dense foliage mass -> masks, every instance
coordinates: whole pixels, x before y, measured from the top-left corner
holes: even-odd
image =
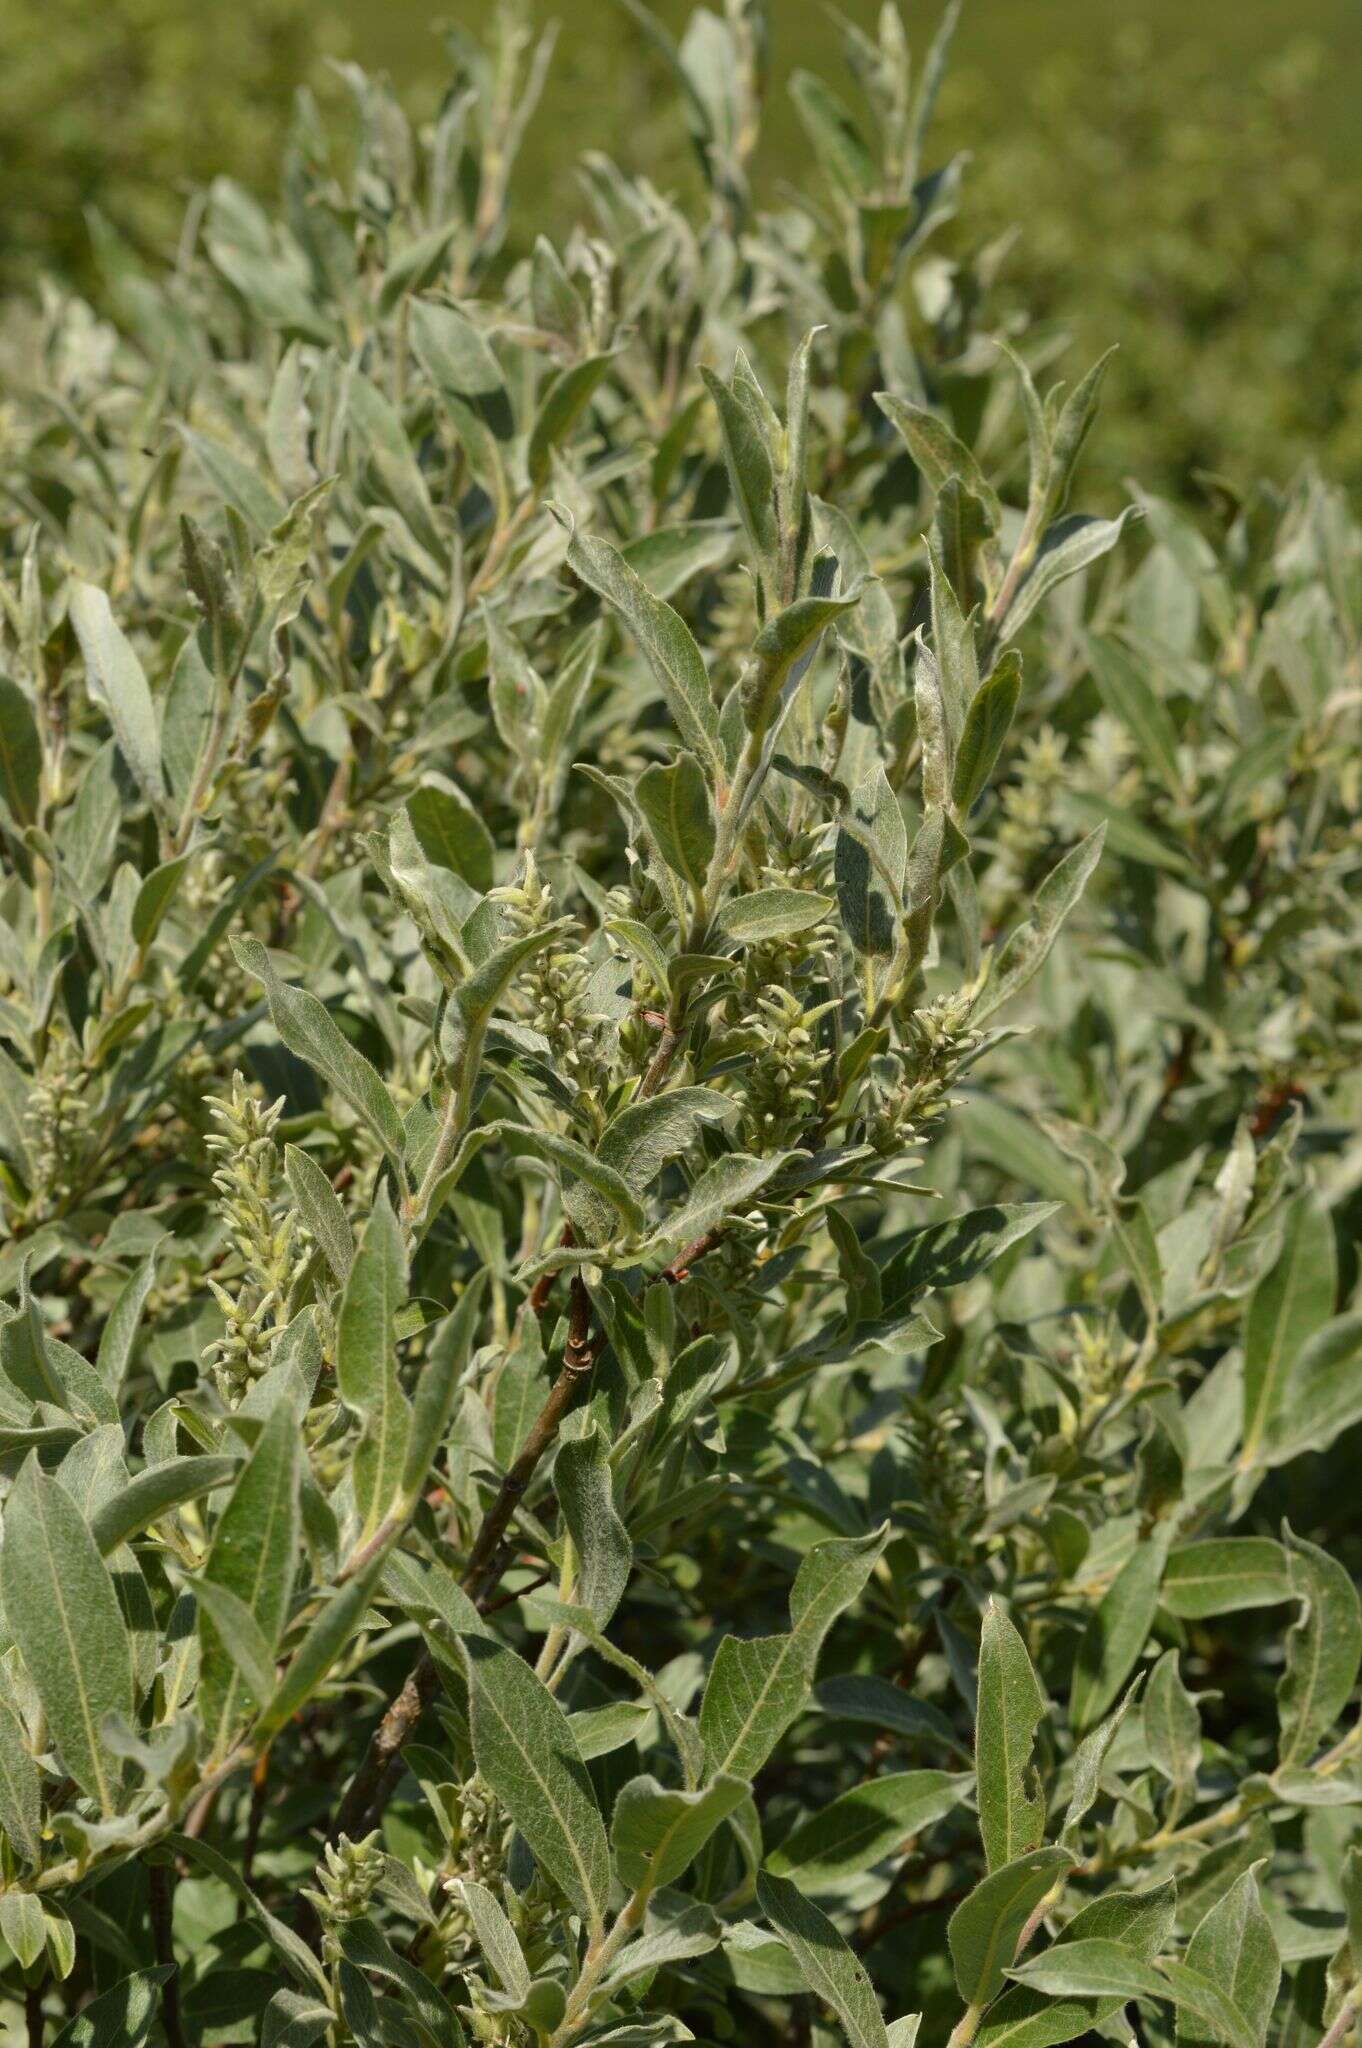
[[[688,106],[706,191],[693,217],[610,161],[589,159],[582,227],[515,256],[505,202],[545,54],[503,19],[420,136],[384,87],[353,74],[354,146],[335,155],[304,104],[272,212],[223,179],[196,205],[169,271],[106,239],[111,317],[55,292],[8,329],[0,887],[0,1457],[0,1928],[4,1993],[29,2042],[661,2048],[671,2041],[1038,2048],[1071,2040],[1341,2048],[1362,2008],[1359,1524],[1348,1471],[1362,1409],[1356,1114],[1362,532],[1323,482],[1221,498],[1218,548],[1174,504],[1142,495],[1112,518],[1078,510],[1104,364],[1041,377],[989,333],[997,250],[941,261],[964,167],[926,153],[950,23],[913,67],[897,13],[845,44],[856,93],[798,74],[810,174],[774,213],[752,205],[765,22],[748,0],[656,44]]]

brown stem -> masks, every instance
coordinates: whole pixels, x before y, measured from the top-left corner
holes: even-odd
[[[479,1529],[464,1572],[464,1587],[479,1605],[494,1591],[499,1572],[495,1567],[502,1540],[516,1508],[540,1462],[555,1439],[560,1424],[584,1377],[593,1369],[599,1349],[590,1342],[591,1310],[590,1296],[580,1275],[574,1275],[571,1288],[568,1330],[562,1367],[517,1457],[506,1476]]]
[[[42,1985],[28,1985],[25,1990],[25,2013],[27,2048],[43,2048],[44,2036],[43,1989]]]
[[[180,2007],[178,1966],[175,1959],[173,1939],[173,1867],[167,1863],[156,1863],[149,1867],[149,1905],[153,1948],[158,1965],[169,1968],[169,1974],[162,1985],[160,2016],[168,2048],[187,2048]]]
[[[269,1758],[270,1753],[267,1748],[258,1759],[253,1769],[251,1798],[241,1872],[244,1882],[249,1886],[253,1881],[253,1866],[260,1839],[266,1802]]]
[[[593,1367],[604,1341],[591,1341],[591,1301],[583,1279],[573,1275],[568,1330],[562,1367],[520,1452],[483,1519],[463,1573],[463,1586],[482,1612],[490,1605],[501,1576],[503,1540],[517,1506],[540,1462],[555,1439],[560,1424],[578,1388]],[[435,1691],[439,1673],[429,1652],[425,1650],[385,1714],[344,1797],[331,1836],[343,1833],[355,1838],[371,1828],[383,1812],[401,1776],[401,1752]]]

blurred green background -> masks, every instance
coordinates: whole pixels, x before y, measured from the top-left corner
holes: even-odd
[[[936,133],[936,155],[964,146],[973,155],[956,235],[973,244],[1014,224],[1019,231],[1003,270],[999,306],[1042,346],[1070,336],[1074,361],[1121,342],[1097,459],[1108,495],[1128,476],[1191,494],[1202,471],[1283,478],[1310,456],[1345,481],[1362,482],[1362,192],[1356,108],[1362,93],[1362,3],[1342,0],[967,0]],[[342,97],[327,58],[348,57],[392,75],[416,119],[433,112],[443,83],[442,21],[481,30],[489,0],[431,10],[419,0],[86,0],[0,0],[0,158],[6,177],[0,220],[0,287],[30,292],[44,273],[99,295],[86,221],[96,207],[145,250],[173,252],[188,192],[221,171],[267,192],[275,180],[292,94],[305,80],[327,106]],[[519,216],[561,234],[577,211],[572,164],[586,148],[604,149],[670,187],[694,188],[684,120],[664,64],[615,0],[525,0],[532,24],[561,23],[549,84],[517,166]],[[770,0],[772,74],[757,190],[760,203],[778,203],[781,180],[805,176],[806,154],[785,87],[794,66],[840,74],[837,28],[819,0]],[[939,9],[907,0],[903,10],[916,49],[925,47]],[[657,0],[656,13],[679,34],[692,0]],[[847,0],[846,13],[867,23],[877,0]]]

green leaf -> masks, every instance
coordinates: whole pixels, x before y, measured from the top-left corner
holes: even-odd
[[[877,183],[877,166],[848,110],[820,76],[800,69],[790,77],[789,92],[824,175],[843,198],[854,202],[867,198]]]
[[[1156,695],[1135,653],[1113,638],[1092,637],[1088,643],[1089,659],[1102,703],[1130,732],[1141,754],[1175,799],[1183,797],[1183,780],[1177,757],[1177,735],[1167,709]]]
[[[704,660],[688,627],[672,607],[650,592],[618,551],[606,541],[571,531],[566,556],[568,566],[586,585],[618,612],[646,657],[683,743],[717,772],[720,762],[717,719]]]
[[[1285,1666],[1276,1691],[1280,1730],[1279,1769],[1310,1763],[1318,1744],[1333,1726],[1350,1697],[1362,1656],[1362,1608],[1351,1575],[1337,1559],[1282,1527],[1291,1596],[1301,1602],[1299,1618],[1287,1634]]]
[[[990,1205],[915,1230],[886,1263],[881,1272],[882,1297],[886,1309],[902,1307],[929,1290],[963,1285],[977,1277],[1015,1244],[1025,1239],[1062,1206],[1057,1202]]]
[[[470,1103],[473,1083],[479,1069],[487,1028],[498,1004],[523,966],[538,953],[559,941],[571,924],[571,919],[558,919],[495,948],[454,991],[445,1019],[443,1041],[447,1060],[460,1074],[460,1090]]]
[[[1150,1676],[1143,1700],[1143,1729],[1150,1762],[1184,1800],[1194,1788],[1201,1752],[1201,1726],[1196,1704],[1181,1681],[1177,1650],[1169,1650],[1158,1660]]]
[[[834,858],[834,876],[841,917],[849,938],[858,952],[886,957],[894,952],[902,906],[908,854],[907,833],[902,811],[881,766],[877,765],[853,793],[837,834]]]
[[[860,587],[842,596],[812,595],[800,598],[783,609],[762,628],[753,643],[752,656],[740,683],[743,717],[749,733],[759,737],[766,732],[810,666],[827,626],[860,602]]]
[[[697,902],[702,900],[716,842],[717,823],[711,791],[700,763],[693,753],[681,752],[670,765],[652,764],[636,781],[634,793],[654,842],[664,862],[687,882]]]
[[[709,1672],[700,1712],[700,1729],[711,1771],[750,1779],[765,1761],[807,1699],[822,1643],[834,1619],[859,1595],[886,1543],[887,1528],[864,1537],[836,1539],[813,1548],[801,1562],[790,1596],[791,1631],[786,1634],[748,1640],[729,1635],[720,1644]]]
[[[589,1610],[597,1628],[604,1631],[624,1595],[634,1563],[633,1546],[615,1505],[609,1448],[603,1432],[593,1423],[582,1435],[562,1442],[553,1465],[554,1486],[578,1562],[575,1601]]]
[[[740,1153],[730,1153],[713,1162],[696,1180],[685,1202],[666,1216],[661,1235],[662,1243],[682,1246],[709,1234],[728,1214],[747,1205],[774,1178],[793,1155],[783,1152],[757,1158]]]
[[[1199,1921],[1185,1952],[1186,1967],[1203,1975],[1249,2022],[1248,2048],[1264,2048],[1281,1978],[1281,1963],[1276,1941],[1260,1900],[1256,1870],[1245,1871]],[[1217,2029],[1189,2010],[1179,2011],[1177,2040],[1180,2048],[1206,2048],[1217,2039]]]
[[[100,1338],[95,1368],[105,1384],[115,1391],[122,1386],[131,1358],[147,1299],[155,1283],[157,1246],[153,1246],[138,1263],[121,1288],[110,1309]]]
[[[507,1995],[522,2007],[530,1991],[531,1975],[515,1932],[495,1895],[484,1886],[468,1878],[459,1880],[459,1888],[483,1956]]]
[[[1012,1984],[990,2008],[976,2036],[978,2048],[1053,2048],[1086,2035],[1094,2025],[1114,2015],[1125,2001],[1121,1994],[1087,1998],[1043,1994],[1021,1982]],[[1172,1880],[1140,1894],[1108,1892],[1083,1907],[1060,1933],[1042,1961],[1057,1960],[1062,1948],[1071,1943],[1094,1939],[1116,1944],[1146,1963],[1164,1948],[1174,1931],[1176,1887]]]
[[[234,1479],[241,1467],[236,1457],[207,1455],[172,1458],[161,1464],[149,1466],[99,1505],[91,1519],[91,1532],[101,1555],[106,1557],[178,1505],[200,1498]]]
[[[420,849],[431,864],[454,872],[481,894],[491,888],[494,876],[494,841],[481,817],[466,797],[455,789],[426,783],[407,800],[406,809]]]
[[[181,880],[190,865],[191,856],[184,855],[159,865],[143,881],[133,904],[131,923],[132,936],[140,948],[149,946],[173,901]]]
[[[950,478],[957,478],[986,509],[990,532],[996,531],[1001,515],[998,497],[973,454],[939,416],[893,393],[877,392],[874,401],[897,430],[913,460],[933,491],[939,493]]]
[[[1255,1464],[1261,1444],[1281,1411],[1293,1363],[1307,1341],[1323,1328],[1332,1316],[1337,1286],[1336,1254],[1332,1221],[1318,1190],[1308,1186],[1286,1207],[1284,1232],[1278,1258],[1251,1294],[1244,1317],[1243,1434],[1240,1463],[1243,1468]]]
[[[289,1613],[300,1542],[301,1442],[291,1404],[281,1400],[269,1418],[217,1524],[202,1576],[234,1597],[249,1612],[269,1653],[276,1649]],[[247,1704],[236,1659],[205,1603],[200,1609],[201,1675],[197,1711],[210,1755],[225,1756]]]
[[[802,1895],[792,1881],[765,1870],[757,1878],[757,1896],[764,1916],[783,1938],[810,1990],[835,2012],[852,2048],[888,2048],[887,2030],[867,1970],[825,1914]]]
[[[7,1623],[42,1703],[49,1730],[66,1771],[108,1817],[116,1808],[119,1766],[104,1744],[101,1729],[107,1715],[131,1718],[134,1700],[131,1646],[114,1584],[78,1507],[58,1480],[43,1476],[35,1454],[26,1460],[5,1504],[0,1583]]]
[[[771,452],[751,410],[739,395],[736,386],[727,385],[710,368],[701,365],[701,375],[719,414],[720,434],[732,493],[745,529],[760,562],[772,568],[778,552],[779,538],[774,490],[774,471]]]
[[[1362,1312],[1334,1318],[1306,1338],[1295,1354],[1288,1372],[1286,1394],[1266,1426],[1257,1461],[1267,1467],[1279,1466],[1308,1451],[1326,1451],[1344,1431],[1362,1420],[1362,1373],[1357,1369],[1362,1352]]]
[[[74,581],[69,601],[70,617],[85,661],[89,694],[107,713],[118,747],[149,803],[155,808],[164,795],[158,726],[150,689],[137,655],[113,618],[107,595],[94,585]]]
[[[580,1224],[588,1242],[619,1233],[621,1224],[626,1233],[637,1237],[647,1229],[647,1212],[624,1177],[611,1166],[573,1139],[520,1126],[505,1126],[524,1150],[554,1165],[559,1171],[565,1207],[575,1223]]]
[[[980,1023],[1029,983],[1046,959],[1064,922],[1078,901],[1101,856],[1107,827],[1101,824],[1065,854],[1036,889],[1028,919],[1012,932],[1002,949],[972,1015],[974,1024]]]
[[[0,799],[14,824],[20,829],[35,823],[38,815],[42,766],[42,752],[36,722],[27,695],[8,677],[0,674]]]
[[[1014,717],[1020,696],[1022,677],[1021,658],[1014,649],[1006,649],[966,709],[955,761],[951,797],[958,814],[965,816],[988,784]]]
[[[721,1773],[697,1792],[663,1787],[654,1776],[642,1775],[628,1781],[619,1792],[612,1817],[611,1836],[620,1881],[630,1889],[645,1887],[650,1892],[674,1883],[692,1863],[718,1826],[751,1794],[747,1781]]]
[[[793,1878],[805,1892],[817,1892],[868,1869],[890,1854],[905,1850],[910,1839],[960,1804],[969,1789],[970,1778],[934,1770],[914,1770],[875,1777],[847,1792],[795,1828],[768,1859],[768,1870]]]
[[[980,1826],[989,1870],[996,1869],[1039,1846],[1043,1838],[1046,1807],[1045,1795],[1032,1760],[1036,1733],[1049,1707],[1020,1634],[996,1601],[990,1601],[984,1616],[979,1663],[975,1739],[975,1756]]]
[[[833,907],[834,899],[808,890],[780,887],[771,887],[733,898],[721,907],[717,921],[721,929],[739,945],[755,945],[771,939],[797,935],[814,929]]]
[[[348,1277],[354,1257],[354,1238],[348,1217],[327,1175],[311,1155],[295,1145],[286,1145],[284,1156],[285,1177],[303,1223],[322,1251],[334,1279],[343,1285]]]
[[[341,1399],[364,1423],[354,1462],[355,1505],[366,1536],[371,1535],[400,1497],[412,1416],[399,1377],[395,1345],[395,1318],[406,1300],[406,1265],[403,1238],[386,1191],[382,1186],[344,1290],[336,1331],[336,1380]]]
[[[1291,1596],[1287,1555],[1282,1545],[1268,1538],[1215,1538],[1177,1545],[1170,1551],[1161,1591],[1162,1603],[1170,1613],[1186,1619],[1199,1619],[1287,1601]]]
[[[17,1853],[36,1870],[42,1863],[41,1824],[41,1783],[38,1767],[26,1742],[20,1723],[7,1705],[0,1701],[0,1827]]]
[[[1107,1712],[1125,1685],[1149,1635],[1158,1606],[1163,1567],[1171,1536],[1170,1525],[1160,1524],[1137,1545],[1092,1614],[1078,1648],[1070,1694],[1070,1718],[1076,1731],[1089,1729]]]
[[[1020,1934],[1034,1911],[1072,1866],[1074,1858],[1061,1847],[1037,1848],[994,1871],[980,1881],[955,1910],[948,1925],[948,1939],[960,1996],[970,2005],[983,2006],[996,1996],[1015,1957]]]
[[[1014,639],[1042,599],[1061,583],[1110,552],[1120,540],[1127,522],[1138,515],[1137,508],[1126,506],[1114,520],[1073,514],[1057,521],[1046,531],[1033,564],[1022,580],[998,628],[1000,638]]]
[[[393,1160],[400,1159],[404,1137],[401,1119],[385,1086],[370,1062],[347,1041],[330,1014],[316,996],[280,982],[264,946],[254,938],[233,939],[233,950],[240,966],[264,985],[273,1023],[285,1047],[320,1073],[376,1134]]]
[[[321,1686],[341,1654],[362,1625],[387,1561],[386,1550],[380,1550],[363,1571],[327,1599],[301,1638],[273,1692],[256,1721],[254,1735],[258,1744],[266,1744],[301,1711],[308,1701]]]
[[[479,1270],[468,1282],[452,1315],[445,1319],[433,1341],[415,1389],[399,1487],[399,1509],[410,1513],[417,1504],[436,1456],[444,1443],[459,1388],[470,1355],[480,1313],[486,1273]]]
[[[468,1671],[473,1749],[478,1769],[524,1837],[539,1864],[593,1931],[599,1931],[608,1907],[611,1876],[609,1850],[599,1808],[568,1720],[551,1693],[516,1654],[489,1637],[466,1635],[460,1639]]]
[[[535,419],[528,444],[527,467],[531,484],[538,489],[545,482],[550,472],[553,451],[570,436],[614,359],[614,351],[592,356],[565,368],[556,375],[546,391]]]
[[[87,2002],[57,2035],[52,2048],[140,2048],[147,2041],[161,2006],[160,1988],[170,1974],[168,1966],[128,1976],[109,1990]]]

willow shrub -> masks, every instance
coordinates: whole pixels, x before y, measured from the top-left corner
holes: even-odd
[[[334,160],[304,103],[274,214],[222,181],[193,210],[172,272],[103,242],[117,325],[53,294],[10,329],[4,528],[2,1162],[0,1826],[5,1991],[31,2042],[530,2044],[1057,2042],[1342,2043],[1362,2002],[1356,1683],[1362,1640],[1346,1474],[1331,1523],[1311,1479],[1362,1412],[1354,1281],[1359,533],[1322,484],[1227,506],[1221,554],[1165,505],[1107,520],[1075,510],[1103,366],[1045,392],[986,335],[995,247],[947,264],[933,245],[961,179],[923,155],[945,39],[912,71],[897,15],[846,42],[859,100],[800,74],[808,188],[760,216],[747,198],[762,101],[763,20],[741,3],[668,41],[707,181],[697,217],[601,158],[584,165],[585,225],[507,261],[505,192],[545,54],[504,16],[422,136],[381,85],[355,76],[355,147]]]

